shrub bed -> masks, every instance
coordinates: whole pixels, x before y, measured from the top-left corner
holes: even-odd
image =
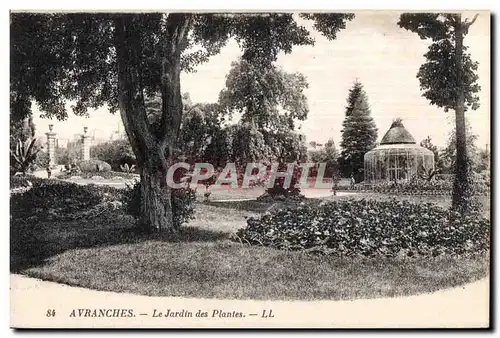
[[[85,161],[81,161],[77,163],[78,168],[83,172],[100,172],[98,173],[111,171],[111,166],[107,162],[100,160],[94,159],[93,159]]]
[[[325,254],[344,256],[375,256],[379,255],[388,257],[407,256],[438,256],[444,254],[460,255],[483,252],[489,249],[489,231],[490,225],[487,219],[477,216],[458,217],[450,212],[432,204],[415,204],[405,201],[380,201],[363,199],[336,201],[315,206],[303,204],[295,208],[291,207],[264,214],[261,218],[248,218],[246,227],[237,232],[235,239],[244,242],[286,250],[303,250]]]
[[[55,179],[39,179],[32,181],[32,188],[23,193],[12,195],[10,201],[10,213],[12,219],[28,219],[35,218],[40,220],[55,219],[72,219],[74,214],[81,211],[85,211],[104,203],[120,200],[121,190],[107,186],[85,185],[80,185]]]
[[[31,175],[19,175],[17,176],[10,176],[10,189],[25,188],[30,186],[30,182],[32,185],[34,182],[38,182],[43,181],[43,178],[41,178]]]

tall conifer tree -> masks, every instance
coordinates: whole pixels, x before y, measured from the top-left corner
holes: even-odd
[[[362,85],[360,81],[355,81],[354,85],[349,91],[349,93],[342,132],[342,139],[340,144],[341,152],[339,159],[339,165],[341,173],[344,177],[349,177],[353,174],[356,182],[362,181],[364,177],[364,154],[375,147],[378,134],[378,130],[372,117],[367,97]]]

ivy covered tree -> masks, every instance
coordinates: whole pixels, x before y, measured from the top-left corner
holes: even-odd
[[[29,114],[31,105],[34,100],[45,117],[67,119],[66,100],[73,101],[73,113],[86,116],[88,109],[106,106],[113,112],[119,111],[140,170],[141,180],[141,196],[139,218],[140,225],[150,231],[173,233],[177,232],[172,219],[172,192],[166,181],[167,171],[175,160],[174,151],[177,147],[183,111],[180,75],[182,71],[193,71],[197,65],[208,60],[210,56],[217,54],[230,38],[235,39],[244,51],[243,59],[266,65],[275,61],[279,53],[291,53],[293,46],[313,45],[314,41],[305,27],[296,22],[293,13],[226,14],[219,13],[12,13],[10,17],[10,75],[11,107],[15,114]],[[311,14],[299,15],[314,22],[313,27],[331,40],[355,15],[346,13]],[[145,99],[155,95],[161,96],[161,117],[157,123],[150,123],[146,108]]]
[[[418,34],[421,39],[427,39],[431,41],[428,51],[425,55],[426,61],[420,68],[417,74],[424,97],[428,99],[431,104],[444,108],[445,113],[450,109],[455,111],[456,145],[456,162],[453,192],[452,208],[461,213],[468,212],[472,191],[472,185],[467,156],[467,142],[465,120],[465,113],[469,108],[475,110],[479,108],[479,98],[477,94],[480,88],[477,82],[478,78],[477,73],[478,63],[473,61],[464,44],[464,38],[468,33],[470,26],[478,19],[476,14],[471,21],[467,18],[463,21],[461,13],[403,13],[397,25]]]
[[[348,103],[345,113],[345,118],[343,122],[342,137],[340,145],[341,151],[339,158],[339,168],[342,175],[346,177],[354,176],[356,182],[362,181],[364,176],[364,154],[374,148],[375,148],[378,135],[378,130],[372,117],[367,96],[360,81],[355,81],[354,85],[349,91],[347,102]]]

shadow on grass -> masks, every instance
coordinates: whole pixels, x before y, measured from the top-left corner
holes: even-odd
[[[10,269],[14,274],[26,269],[44,264],[47,259],[69,250],[101,247],[114,245],[138,243],[152,240],[164,242],[213,242],[229,238],[229,233],[201,229],[187,226],[181,228],[179,233],[174,235],[165,235],[153,233],[145,233],[137,228],[133,219],[117,214],[111,213],[94,219],[74,221],[42,222],[35,224],[28,224],[17,221],[11,221],[10,230]]]
[[[259,213],[264,212],[272,205],[265,202],[261,202],[254,200],[250,200],[248,201],[213,201],[203,202],[204,204],[216,207],[224,208],[228,208],[245,211],[255,212]]]

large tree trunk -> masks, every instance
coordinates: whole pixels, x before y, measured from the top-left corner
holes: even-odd
[[[141,171],[141,191],[140,224],[143,229],[154,232],[175,233],[177,229],[173,221],[173,214],[171,198],[171,190],[167,185],[166,175],[172,160],[174,145],[178,135],[182,113],[182,104],[180,88],[180,59],[181,49],[186,37],[189,21],[188,17],[175,13],[168,16],[166,31],[162,36],[163,42],[161,46],[161,84],[162,110],[161,125],[154,131],[148,119],[145,106],[141,75],[141,19],[141,14],[119,14],[115,20],[115,45],[117,53],[118,75],[118,98],[122,120],[127,134]]]
[[[457,84],[457,98],[455,110],[456,138],[456,165],[453,191],[452,208],[462,213],[467,212],[470,201],[471,189],[471,185],[470,178],[468,174],[467,151],[466,142],[465,111],[465,98],[463,84],[463,56],[462,58],[464,33],[460,15],[456,15],[455,36]]]
[[[150,153],[147,159],[141,168],[141,183],[140,193],[141,197],[140,224],[141,228],[147,231],[170,233],[175,233],[177,230],[173,221],[173,212],[171,198],[171,190],[166,183],[166,174],[167,160],[162,156],[158,156],[158,154]]]

